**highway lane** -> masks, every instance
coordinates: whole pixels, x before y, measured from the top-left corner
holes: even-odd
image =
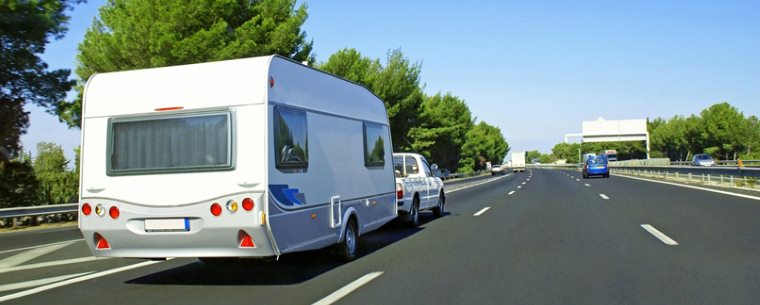
[[[361,258],[349,264],[337,263],[326,250],[283,256],[279,262],[251,262],[232,269],[215,269],[192,259],[175,259],[100,277],[12,300],[11,304],[38,304],[53,299],[60,304],[105,303],[175,304],[312,304],[345,287],[353,288],[335,304],[754,304],[760,297],[760,261],[758,254],[760,221],[753,220],[760,211],[760,201],[617,177],[606,179],[579,179],[579,173],[550,170],[531,170],[447,194],[447,216],[436,219],[429,213],[422,213],[423,226],[410,230],[395,223],[361,238]],[[32,272],[6,272],[0,278],[0,297],[28,289],[2,291],[3,285],[41,278],[102,271],[135,264],[140,260],[111,259],[37,269]],[[48,260],[53,254],[60,258],[87,255],[83,242],[77,242],[21,265]],[[641,224],[649,224],[679,243],[669,247],[643,228]],[[360,286],[354,287],[349,283],[370,278]],[[4,258],[18,253],[8,253],[0,257],[0,266]]]

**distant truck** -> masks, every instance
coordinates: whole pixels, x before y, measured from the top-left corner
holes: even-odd
[[[396,177],[396,185],[397,205],[398,213],[402,220],[412,227],[417,227],[419,224],[419,211],[428,209],[432,210],[436,217],[443,217],[445,201],[444,186],[442,180],[433,174],[438,168],[436,164],[429,165],[427,161],[423,156],[416,153],[393,153],[393,160]]]
[[[512,162],[511,160],[512,168],[513,172],[523,172],[525,171],[526,163],[526,152],[522,151],[523,152],[513,152],[512,155]]]
[[[606,157],[608,161],[617,161],[618,159],[616,150],[602,150],[599,154],[600,156],[604,156]]]

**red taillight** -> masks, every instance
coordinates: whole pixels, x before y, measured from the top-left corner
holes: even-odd
[[[254,207],[255,206],[254,201],[250,198],[245,198],[244,200],[243,198],[242,204],[243,208],[247,211],[251,211]]]
[[[404,194],[403,191],[403,186],[399,183],[397,183],[396,189],[397,199],[403,199]]]
[[[90,215],[92,211],[92,208],[90,204],[88,203],[84,203],[82,206],[82,213],[87,216],[88,215]]]
[[[220,204],[216,203],[213,203],[210,208],[211,213],[215,216],[219,216],[222,212],[222,208]]]
[[[107,240],[102,236],[98,233],[95,233],[95,235],[96,249],[105,250],[110,249],[110,246]]]
[[[115,206],[112,206],[109,210],[109,214],[112,219],[116,219],[118,218],[120,214],[120,210]]]
[[[175,106],[173,107],[169,107],[157,108],[153,110],[155,111],[164,111],[181,110],[185,108],[181,106]]]
[[[242,248],[251,248],[255,247],[255,245],[250,235],[249,235],[243,231],[240,231],[239,233],[240,241],[241,239],[240,246]]]

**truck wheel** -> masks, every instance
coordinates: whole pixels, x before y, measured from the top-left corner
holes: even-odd
[[[355,259],[357,254],[358,248],[358,237],[356,221],[352,217],[347,224],[345,232],[342,241],[337,245],[338,255],[342,261],[349,262]]]
[[[410,228],[415,228],[419,226],[419,197],[415,196],[409,213],[406,218],[407,224]]]
[[[432,209],[432,211],[435,217],[441,217],[444,215],[445,211],[445,198],[442,190],[441,193],[439,197],[438,203],[436,207]]]

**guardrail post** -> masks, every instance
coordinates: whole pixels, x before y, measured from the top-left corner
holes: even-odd
[[[678,180],[679,178],[679,173],[677,172],[675,172],[675,179]]]
[[[734,185],[734,176],[729,176],[730,180],[730,184],[733,185]]]
[[[688,179],[686,180],[690,183],[692,179],[692,175],[690,171],[688,174]]]
[[[708,172],[707,176],[707,180],[709,185],[711,182],[711,176]]]
[[[720,184],[723,185],[724,183],[724,176],[722,175],[720,175]]]
[[[18,227],[18,219],[17,217],[13,217],[12,220],[12,228],[14,229]]]

